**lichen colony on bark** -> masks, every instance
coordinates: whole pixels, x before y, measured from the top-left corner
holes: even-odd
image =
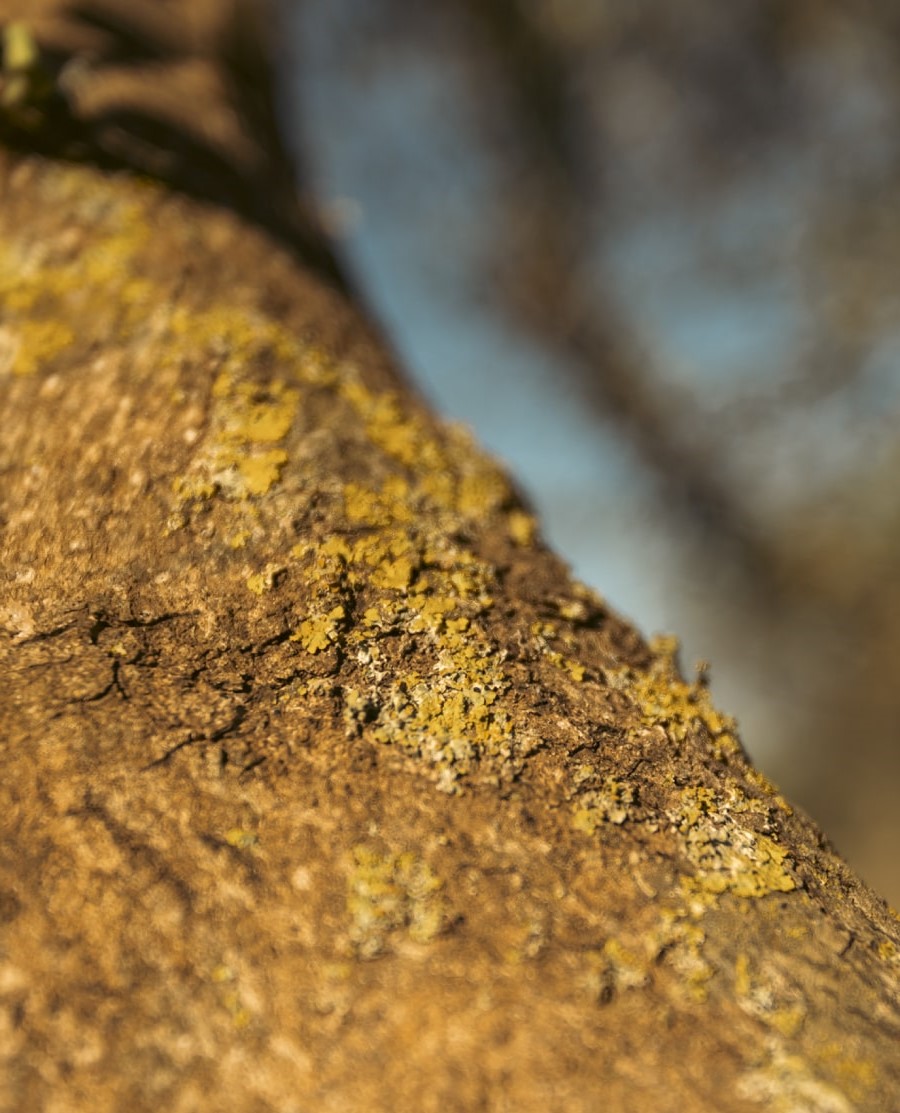
[[[437,422],[403,384],[373,329],[344,296],[239,216],[132,177],[5,152],[0,158],[0,752],[0,1054],[5,1108],[41,1108],[65,1094],[70,1108],[411,1109],[885,1110],[900,1091],[897,918],[845,868],[821,836],[744,758],[733,723],[713,707],[704,684],[681,678],[671,641],[645,642],[541,546],[536,525],[502,472],[459,430]]]

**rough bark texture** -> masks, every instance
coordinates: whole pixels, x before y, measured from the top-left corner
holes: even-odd
[[[365,318],[316,270],[240,216],[127,175],[9,150],[0,162],[0,1110],[429,1110],[880,1111],[900,1106],[900,923],[745,759],[730,721],[711,707],[705,687],[681,679],[669,644],[648,645],[544,549],[508,481],[462,432],[441,425],[409,394]]]

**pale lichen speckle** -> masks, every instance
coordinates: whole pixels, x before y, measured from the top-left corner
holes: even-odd
[[[627,821],[637,800],[637,793],[632,785],[612,777],[606,777],[598,788],[585,790],[579,793],[572,806],[572,823],[575,828],[591,835],[604,823],[620,825]]]
[[[285,447],[275,447],[287,437],[295,418],[299,402],[299,389],[279,380],[258,384],[243,377],[241,369],[248,352],[237,345],[238,338],[244,340],[244,321],[232,319],[220,327],[218,338],[225,364],[212,389],[214,405],[209,435],[203,449],[196,455],[190,474],[175,481],[175,492],[182,501],[208,498],[217,491],[233,499],[264,495],[278,482],[289,457]],[[253,342],[257,352],[271,341],[264,331]],[[215,322],[197,322],[202,337],[205,328],[215,329]]]
[[[349,936],[355,950],[362,958],[372,958],[383,952],[392,933],[403,930],[413,942],[426,943],[432,941],[444,928],[446,920],[445,903],[441,894],[443,884],[426,863],[412,852],[381,853],[362,844],[353,848],[347,876],[346,907],[350,919]]]
[[[710,789],[698,787],[682,790],[680,806],[669,815],[681,835],[684,852],[696,871],[684,879],[686,890],[693,897],[729,892],[741,897],[758,897],[775,892],[791,892],[797,888],[788,851],[766,834],[756,832],[738,821],[737,816],[754,810],[754,804],[732,789],[723,797]]]
[[[650,647],[654,655],[649,668],[643,671],[624,669],[617,674],[613,669],[608,674],[608,682],[626,691],[635,702],[648,725],[662,725],[673,742],[682,742],[693,725],[701,724],[708,734],[712,754],[722,762],[741,753],[734,719],[718,711],[713,704],[704,678],[688,684],[680,677],[677,664],[678,642],[676,638],[659,636],[651,641]]]
[[[772,1039],[766,1063],[747,1070],[738,1083],[738,1092],[746,1099],[758,1103],[760,1107],[773,1113],[852,1113],[853,1105],[846,1095],[816,1074],[805,1057],[787,1052],[779,1041]]]
[[[343,488],[343,510],[349,530],[296,546],[293,552],[327,616],[353,603],[361,621],[349,625],[339,638],[360,666],[359,681],[345,688],[345,716],[348,729],[424,762],[442,791],[457,791],[461,779],[477,770],[494,777],[512,777],[526,740],[516,730],[513,712],[504,703],[511,684],[503,668],[503,653],[493,644],[481,620],[493,607],[494,569],[448,539],[444,519],[458,515],[457,503],[434,502],[430,493],[415,490],[399,477],[390,477],[379,488],[350,483]],[[410,651],[388,669],[384,654],[401,636]],[[312,644],[313,631],[301,624],[297,632],[311,650],[324,647],[325,632]],[[393,423],[398,420],[393,404],[385,411]],[[351,398],[369,400],[369,396],[353,389]],[[441,460],[439,448],[434,447],[425,454]],[[438,523],[429,530],[427,523],[436,517]],[[440,500],[450,497],[442,488]]]
[[[283,566],[274,563],[270,563],[260,571],[249,574],[246,579],[247,588],[253,593],[260,596],[274,589],[285,570]]]

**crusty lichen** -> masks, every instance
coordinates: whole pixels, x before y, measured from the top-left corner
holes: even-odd
[[[319,350],[262,312],[229,303],[201,310],[187,298],[157,297],[150,279],[129,279],[143,253],[153,249],[152,224],[142,202],[158,196],[153,188],[135,183],[117,192],[93,183],[85,226],[92,229],[91,252],[81,253],[72,232],[21,258],[13,244],[0,251],[0,291],[7,350],[18,372],[46,374],[65,345],[92,342],[74,326],[80,320],[102,327],[107,352],[120,342],[133,348],[136,332],[147,334],[159,369],[174,384],[189,365],[212,377],[212,389],[193,400],[198,419],[183,436],[189,457],[172,479],[169,532],[191,529],[204,537],[217,536],[228,555],[240,549],[247,562],[238,568],[251,606],[287,582],[286,571],[298,589],[288,635],[299,652],[315,657],[333,649],[352,668],[342,687],[348,728],[425,763],[441,788],[452,791],[473,771],[491,779],[512,779],[533,743],[515,719],[503,654],[491,634],[489,618],[497,583],[496,569],[473,554],[469,536],[494,514],[518,543],[526,543],[532,528],[499,468],[474,450],[468,433],[458,427],[440,430],[395,393],[372,389],[353,366],[327,360]],[[268,509],[289,475],[294,493],[323,482],[319,474],[293,467],[315,406],[335,415],[331,427],[352,444],[365,445],[377,467],[313,489],[308,497],[327,507],[326,531],[274,529]],[[373,708],[364,723],[353,712],[354,690]],[[584,675],[576,660],[559,662],[574,680]],[[296,515],[301,493],[284,513]],[[86,206],[73,179],[75,204]]]
[[[788,851],[767,834],[755,831],[739,822],[735,816],[759,810],[759,805],[730,788],[721,795],[709,788],[695,787],[682,790],[678,807],[669,814],[682,838],[682,848],[695,870],[683,879],[685,890],[694,900],[728,891],[744,898],[758,897],[775,892],[790,892],[797,888]]]
[[[712,702],[708,687],[702,678],[692,683],[685,682],[680,676],[677,663],[678,642],[676,638],[659,636],[651,641],[650,646],[653,656],[647,670],[620,669],[607,671],[607,682],[628,694],[640,711],[647,725],[661,725],[675,743],[683,742],[692,726],[698,723],[704,727],[709,737],[711,753],[718,759],[724,761],[741,752],[734,719],[718,711]]]
[[[491,639],[481,619],[493,607],[494,569],[451,540],[443,518],[468,513],[471,503],[464,501],[462,510],[442,484],[436,506],[427,481],[423,487],[393,475],[377,488],[355,483],[344,485],[336,530],[318,541],[300,543],[293,550],[325,616],[354,606],[358,619],[341,635],[342,648],[357,664],[359,682],[344,687],[345,718],[349,730],[425,761],[441,790],[456,791],[462,778],[478,767],[499,777],[513,775],[526,740],[515,728],[514,716],[504,701],[511,684],[503,669],[503,654]],[[424,441],[424,455],[442,467],[445,462],[439,448]],[[388,663],[386,653],[402,639],[408,650]],[[404,428],[392,404],[384,410],[392,427]],[[394,452],[405,443],[405,433],[384,438]],[[489,481],[484,487],[488,501],[497,497]],[[350,396],[357,400],[371,397],[355,389]]]
[[[597,788],[587,787],[580,791],[572,805],[572,823],[575,828],[591,835],[603,824],[623,825],[633,814],[633,810],[637,800],[637,791],[633,785],[613,777],[605,777]],[[592,772],[589,768],[583,767],[587,776],[582,778],[577,769],[573,779],[576,784],[590,784],[590,776]]]
[[[248,850],[256,846],[259,841],[258,835],[255,831],[245,827],[234,827],[225,832],[224,838],[227,843],[236,849],[243,850]]]
[[[299,642],[303,649],[313,655],[325,650],[338,641],[340,632],[345,623],[346,611],[343,605],[339,604],[324,613],[311,615],[300,622],[296,632],[291,635],[291,640]]]
[[[807,1013],[806,1005],[799,991],[782,978],[766,977],[760,963],[756,964],[746,952],[740,952],[735,961],[734,993],[737,1001],[742,1010],[756,1017],[784,1038],[794,1037],[803,1026]]]
[[[297,413],[300,396],[298,387],[278,378],[256,383],[246,372],[253,359],[272,349],[280,357],[299,354],[286,336],[249,321],[245,315],[198,314],[188,320],[182,310],[175,315],[170,325],[177,334],[191,326],[194,343],[208,344],[222,365],[212,389],[213,408],[205,443],[194,459],[189,475],[175,479],[174,490],[181,500],[206,499],[219,492],[231,500],[266,494],[278,481],[289,457],[282,444],[290,432]]]
[[[738,1082],[738,1092],[741,1097],[757,1103],[763,1108],[774,1113],[852,1113],[853,1105],[843,1092],[814,1072],[807,1059],[786,1049],[780,1041],[773,1037],[763,1063],[747,1070]]]
[[[217,988],[221,1002],[228,1013],[232,1024],[235,1029],[240,1030],[247,1028],[252,1021],[253,1017],[251,1012],[247,1007],[239,985],[239,976],[232,966],[224,962],[214,968],[210,974],[210,979]]]
[[[123,198],[122,194],[98,182],[90,200],[79,194],[77,171],[57,176],[53,185],[59,195],[45,197],[47,205],[72,204],[77,211],[105,209],[104,233],[91,243],[91,251],[80,251],[80,237],[69,228],[35,248],[32,243],[27,251],[14,241],[0,245],[0,327],[3,331],[2,348],[7,355],[0,370],[23,376],[50,373],[58,356],[73,347],[87,350],[98,334],[109,347],[131,336],[135,328],[145,325],[149,284],[140,278],[128,278],[134,256],[148,241],[150,230],[140,201]],[[136,195],[151,188],[135,182],[133,189]]]
[[[52,365],[52,361],[73,343],[74,333],[65,322],[54,320],[22,320],[15,327],[5,326],[5,347],[10,356],[9,365],[13,374],[27,376]]]
[[[586,973],[584,979],[585,987],[591,995],[602,1001],[624,991],[643,988],[651,981],[651,962],[646,954],[630,948],[617,939],[611,937],[601,948],[586,955]]]
[[[557,641],[572,651],[576,650],[576,638],[571,631],[561,629],[553,622],[539,620],[532,623],[530,630],[533,645],[547,660],[578,684],[585,679],[587,669],[578,660],[554,648],[552,642]],[[577,621],[584,608],[579,600],[560,602],[560,613],[567,622]]]
[[[450,792],[458,786],[459,779],[481,763],[512,766],[517,748],[513,717],[503,700],[511,685],[503,669],[503,655],[477,619],[491,608],[490,570],[465,551],[448,544],[432,552],[418,527],[412,525],[365,538],[344,548],[343,575],[352,591],[368,588],[360,622],[345,639],[360,666],[368,711],[362,720],[357,711],[360,697],[356,687],[348,687],[345,694],[348,726],[354,734],[363,731],[374,741],[399,747],[406,753],[423,759],[435,769],[438,786]],[[403,635],[414,653],[388,670],[383,645]]]
[[[443,930],[446,920],[446,908],[441,892],[443,884],[426,863],[413,852],[382,853],[364,845],[356,845],[352,850],[347,877],[346,908],[350,919],[349,936],[355,952],[362,958],[372,958],[383,952],[392,933],[403,930],[412,942],[429,943]]]
[[[273,590],[284,573],[284,567],[271,561],[260,571],[249,574],[246,578],[247,588],[254,594],[260,596]],[[230,538],[229,544],[233,544]]]

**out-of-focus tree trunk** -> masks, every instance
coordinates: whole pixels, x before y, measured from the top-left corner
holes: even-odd
[[[506,478],[458,431],[441,425],[413,399],[314,232],[277,179],[279,160],[248,127],[246,76],[226,48],[242,37],[214,3],[153,8],[158,26],[64,20],[52,4],[0,7],[5,19],[27,11],[49,48],[4,109],[0,207],[0,1109],[133,1110],[888,1110],[900,1099],[900,933],[896,916],[855,878],[822,838],[745,760],[731,723],[711,706],[704,685],[680,679],[669,644],[647,645],[544,550]],[[66,42],[100,51],[115,67],[64,62]],[[178,191],[115,167],[150,162]],[[20,75],[7,56],[5,90]]]

